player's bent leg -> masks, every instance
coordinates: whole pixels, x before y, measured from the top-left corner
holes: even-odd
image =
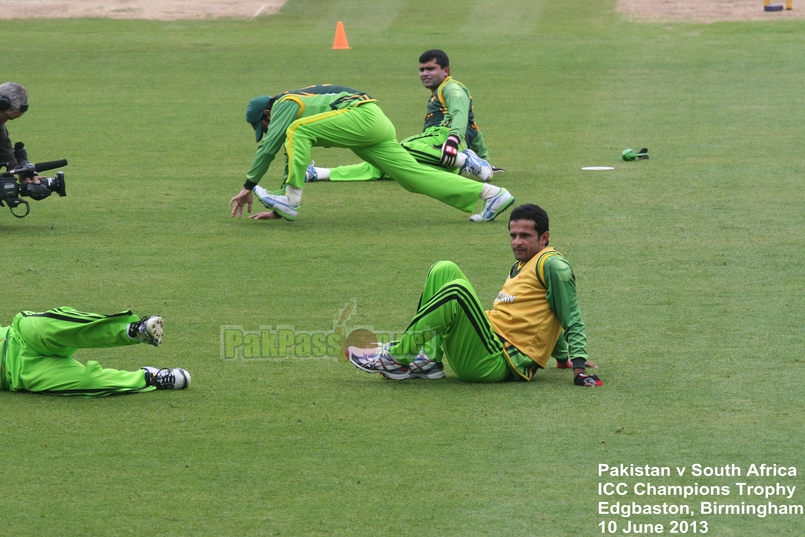
[[[141,341],[128,338],[127,331],[129,324],[140,320],[131,311],[127,311],[109,315],[81,312],[69,307],[62,307],[42,312],[21,312],[15,316],[12,325],[18,335],[27,346],[44,355],[69,357],[79,348],[104,348],[136,344]]]
[[[408,191],[428,196],[465,212],[472,212],[477,204],[483,187],[481,183],[465,178],[441,168],[427,166],[416,161],[413,156],[394,140],[390,139],[369,147],[353,148],[354,152],[361,158],[379,168]]]
[[[449,135],[449,130],[445,127],[430,127],[423,132],[409,137],[399,143],[420,163],[436,167],[438,167],[441,159],[441,148]],[[457,166],[453,168],[442,168],[457,173],[459,169]]]
[[[396,131],[375,103],[367,103],[356,107],[330,111],[299,119],[293,122],[286,131],[285,148],[288,160],[288,175],[284,183],[302,189],[311,157],[312,146],[351,148],[371,145],[389,136],[388,130],[391,129],[391,137],[396,139]],[[385,122],[377,119],[384,118]]]
[[[461,269],[453,261],[438,261],[431,266],[428,272],[422,294],[419,304],[419,308],[443,287],[447,283],[456,280],[463,280],[464,284],[475,294],[471,284]]]
[[[424,302],[430,299],[445,283],[455,280],[463,280],[468,287],[472,290],[472,285],[458,266],[454,263],[450,261],[440,261],[432,265],[428,272],[425,283],[417,308],[421,308]],[[433,361],[441,362],[443,356],[442,341],[441,336],[435,336],[423,345],[423,354]]]
[[[487,319],[485,312],[469,282],[464,278],[445,282],[433,295],[422,302],[416,314],[400,340],[389,348],[389,352],[399,363],[408,364],[423,344],[438,336],[442,339],[442,347],[449,362],[459,379],[470,382],[495,382],[505,380],[509,375],[501,344]],[[454,265],[444,264],[440,267],[452,272]],[[438,269],[434,280],[439,276]]]

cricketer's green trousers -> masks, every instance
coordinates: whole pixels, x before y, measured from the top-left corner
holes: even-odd
[[[450,133],[449,127],[430,127],[421,133],[406,138],[399,143],[421,164],[438,167],[441,156],[441,148]],[[335,167],[330,170],[330,181],[368,181],[390,178],[377,168],[368,163],[364,162],[359,164]],[[481,158],[486,159],[488,155],[481,133],[476,135],[475,151]],[[440,167],[442,169],[456,174],[460,171],[459,167],[448,168]],[[463,144],[459,146],[459,150],[466,149]]]
[[[485,312],[471,284],[456,264],[448,261],[440,261],[433,265],[429,272],[416,314],[400,340],[391,346],[390,353],[399,362],[405,364],[410,363],[424,345],[425,351],[432,360],[441,361],[441,349],[459,379],[468,382],[497,382],[506,380],[510,373],[501,343],[488,320]]]
[[[348,148],[363,160],[392,178],[408,191],[426,195],[463,211],[472,212],[476,206],[483,188],[483,184],[446,171],[418,163],[411,154],[397,142],[395,128],[376,103],[370,102],[357,106],[336,110],[298,119],[289,126],[286,132],[285,148],[289,164],[288,175],[284,183],[300,188],[304,187],[305,172],[311,159],[312,146]]]
[[[139,318],[129,311],[108,315],[80,312],[67,306],[40,313],[23,312],[16,315],[11,326],[0,331],[6,331],[5,341],[0,341],[2,356],[2,389],[13,391],[27,391],[60,395],[99,396],[150,391],[156,388],[146,385],[144,371],[124,371],[112,369],[103,369],[97,361],[87,361],[86,366],[71,357],[80,348],[105,348],[137,344],[141,341],[129,339],[126,329],[130,323],[137,322]]]

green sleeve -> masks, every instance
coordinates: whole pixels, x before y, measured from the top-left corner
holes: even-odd
[[[268,130],[264,135],[252,163],[251,168],[247,174],[246,179],[254,183],[258,183],[268,170],[271,163],[286,141],[286,131],[290,124],[298,118],[300,107],[293,99],[278,101],[271,109],[271,119]]]
[[[581,313],[578,305],[575,278],[570,265],[565,259],[559,256],[553,256],[546,260],[544,267],[547,290],[547,299],[551,308],[559,321],[564,331],[562,335],[566,341],[568,346],[570,359],[587,359],[585,327],[581,317]]]
[[[469,95],[463,87],[455,83],[449,83],[444,89],[442,93],[451,119],[450,128],[450,134],[458,136],[464,142],[468,124],[468,118],[470,107],[470,102]]]

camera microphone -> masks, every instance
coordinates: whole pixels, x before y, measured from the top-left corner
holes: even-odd
[[[62,160],[43,162],[37,163],[34,165],[36,173],[49,170],[65,166],[69,163],[66,159],[60,159]]]

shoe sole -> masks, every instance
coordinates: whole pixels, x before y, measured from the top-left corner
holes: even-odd
[[[299,212],[295,212],[292,214],[289,213],[276,206],[275,206],[271,208],[283,218],[289,221],[295,221],[297,217],[298,213]]]
[[[410,372],[408,378],[431,379],[431,380],[436,379],[440,379],[445,377],[445,373],[443,369],[432,373],[416,372]]]
[[[349,362],[356,367],[362,371],[369,373],[378,373],[389,379],[394,380],[406,380],[409,376],[409,372],[407,371],[403,373],[393,373],[386,371],[371,369],[366,368],[359,363],[353,359],[354,357],[351,353],[348,357]]]
[[[142,341],[156,347],[160,346],[164,333],[163,324],[165,323],[161,317],[155,316],[150,319],[146,322],[145,335],[148,337]]]

